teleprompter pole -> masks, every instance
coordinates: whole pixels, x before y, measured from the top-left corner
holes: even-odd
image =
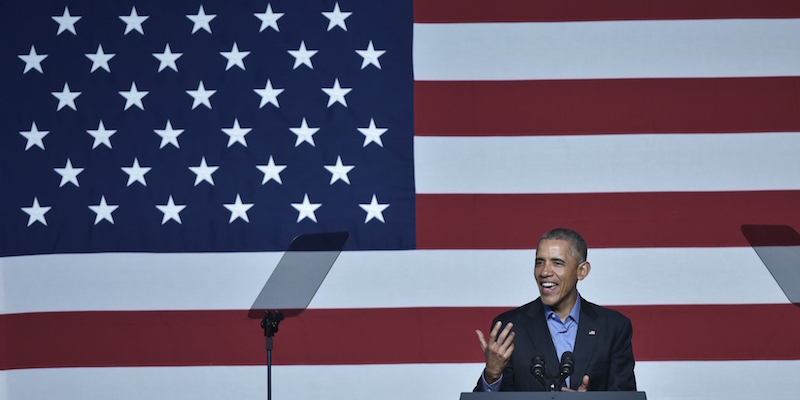
[[[279,324],[284,318],[282,311],[276,310],[274,316],[271,311],[266,310],[265,315],[260,326],[263,328],[266,339],[266,344],[268,363],[267,365],[268,369],[267,373],[268,377],[268,400],[271,400],[271,370],[272,362],[271,358],[273,347],[274,334],[278,331]]]

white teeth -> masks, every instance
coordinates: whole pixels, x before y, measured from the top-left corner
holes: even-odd
[[[556,284],[552,282],[543,282],[541,285],[546,288],[548,288],[556,286]]]

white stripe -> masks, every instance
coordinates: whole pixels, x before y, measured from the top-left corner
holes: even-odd
[[[636,362],[637,389],[646,391],[648,400],[712,400],[716,399],[745,400],[761,399],[788,400],[797,398],[797,392],[791,383],[800,380],[800,360],[782,360],[778,361],[699,361],[661,362]]]
[[[9,399],[8,393],[8,389],[6,380],[7,372],[5,371],[0,371],[0,399]]]
[[[178,399],[207,400],[230,399],[267,399],[266,366],[208,366],[200,367],[74,368],[13,370],[0,372],[8,382],[7,400],[47,399],[80,400],[169,400]],[[408,364],[386,365],[298,366],[273,366],[273,398],[298,400],[339,399],[424,400],[457,399],[461,392],[471,391],[482,369],[482,364]],[[797,392],[790,383],[800,380],[800,360],[782,361],[669,362],[638,362],[636,368],[638,390],[646,392],[648,400],[750,400],[754,399],[793,400],[797,398]]]
[[[83,400],[168,400],[181,399],[204,400],[237,399],[267,399],[267,368],[263,366],[220,366],[216,367],[147,367],[37,369],[5,371],[8,381],[8,400],[46,399]],[[480,371],[480,366],[473,364],[402,364],[398,365],[290,366],[273,366],[272,393],[274,399],[310,400],[329,399],[371,399],[392,400],[457,398],[459,392],[470,390]]]
[[[5,279],[5,313],[96,310],[140,310],[249,309],[279,257],[274,253],[145,254],[107,253],[94,255],[78,254],[12,257],[2,259],[2,273]],[[382,251],[346,252],[341,255],[312,302],[310,308],[353,308],[518,306],[538,296],[532,271],[533,250],[429,250],[424,251]],[[604,305],[693,304],[750,304],[789,303],[751,247],[735,248],[676,248],[590,249],[591,274],[577,286],[586,299]]]
[[[681,20],[524,23],[415,24],[413,44],[414,72],[416,80],[503,80],[706,77],[795,76],[800,74],[800,23],[799,19],[730,19],[726,20]]]
[[[416,189],[418,193],[577,193],[600,192],[800,190],[800,158],[796,155],[800,146],[800,132],[784,133],[712,134],[667,134],[507,137],[414,137]]]

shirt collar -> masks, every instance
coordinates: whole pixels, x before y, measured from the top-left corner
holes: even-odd
[[[577,323],[579,321],[581,298],[579,292],[576,301],[572,309],[569,314],[565,320],[565,322],[571,318],[573,320]],[[542,303],[545,314],[547,320],[554,316],[560,320],[560,319],[550,307]]]

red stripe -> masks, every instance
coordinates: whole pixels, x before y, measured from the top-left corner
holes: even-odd
[[[534,249],[537,239],[547,230],[557,227],[569,227],[581,233],[592,247],[606,248],[629,247],[710,247],[749,246],[740,226],[747,224],[776,224],[800,227],[800,213],[796,211],[800,200],[800,191],[762,191],[754,192],[625,193],[567,194],[419,194],[416,202],[417,249]]]
[[[795,0],[607,0],[600,1],[590,0],[449,0],[414,0],[414,21],[421,23],[498,22],[539,22],[621,20],[709,19],[716,18],[784,18],[800,16],[800,4]]]
[[[164,311],[47,313],[3,315],[0,324],[6,332],[6,354],[0,369],[51,367],[217,365],[264,365],[266,361],[265,343],[259,321],[247,319],[245,310],[230,311]],[[310,310],[299,317],[285,320],[276,335],[273,360],[276,365],[299,365],[471,362],[483,361],[474,330],[488,327],[492,318],[505,309],[497,308],[418,308],[414,309],[370,309]],[[790,305],[710,305],[706,306],[642,306],[614,307],[631,318],[634,326],[634,353],[638,361],[693,360],[800,359],[800,346],[786,346],[795,341],[800,328],[800,308]],[[765,329],[755,320],[780,324],[780,329]]]
[[[422,136],[459,136],[636,133],[751,132],[800,131],[800,98],[797,94],[800,84],[799,77],[777,77],[773,78],[564,80],[524,81],[415,81],[415,134]]]

